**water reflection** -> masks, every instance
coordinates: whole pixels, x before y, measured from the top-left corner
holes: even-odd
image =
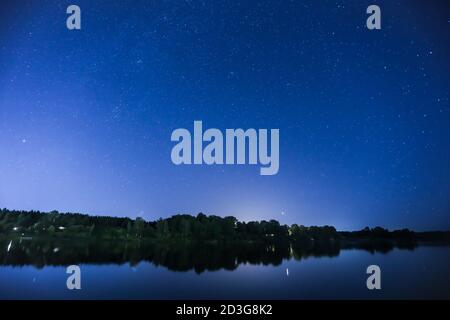
[[[31,265],[37,268],[42,268],[46,266],[65,266],[73,264],[124,264],[128,263],[133,266],[141,262],[146,261],[158,266],[163,266],[172,271],[183,271],[194,270],[198,273],[223,269],[228,270],[235,270],[240,264],[265,265],[279,266],[284,260],[293,259],[297,261],[311,257],[338,257],[342,250],[356,249],[368,251],[373,253],[378,252],[386,253],[396,248],[413,250],[417,245],[413,243],[401,243],[389,241],[365,242],[311,241],[299,243],[291,243],[287,241],[275,241],[263,243],[236,243],[220,244],[180,243],[166,244],[147,242],[126,242],[46,239],[38,239],[20,238],[13,240],[8,239],[0,240],[0,265],[7,266],[24,266]],[[286,270],[287,276],[290,271]]]

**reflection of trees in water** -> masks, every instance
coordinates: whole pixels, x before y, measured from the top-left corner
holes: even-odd
[[[340,242],[336,241],[329,241],[323,240],[325,241],[307,241],[297,242],[292,244],[292,255],[294,259],[298,261],[304,259],[311,257],[335,257],[339,256],[341,247],[340,246]]]
[[[241,264],[280,265],[283,260],[294,259],[298,261],[311,257],[337,257],[342,249],[360,249],[372,252],[386,252],[391,250],[395,247],[413,249],[415,245],[388,241],[374,241],[342,243],[338,241],[304,241],[291,243],[285,240],[256,243],[242,242],[238,243],[216,244],[185,243],[167,244],[144,242],[133,242],[52,240],[38,239],[40,240],[14,240],[9,251],[6,249],[10,241],[0,240],[0,265],[19,266],[32,265],[39,268],[49,265],[94,264],[126,264],[135,265],[143,261],[166,267],[173,271],[183,271],[194,270],[198,273],[222,269],[234,270]]]
[[[247,243],[206,245],[197,244],[186,246],[176,246],[157,248],[151,260],[156,265],[162,265],[174,271],[185,271],[193,269],[198,273],[208,270],[212,271],[221,269],[232,270],[236,269],[241,264],[250,264],[277,265],[281,264],[283,260],[290,259],[289,242],[279,242],[252,244]]]
[[[395,248],[407,250],[414,250],[417,246],[417,241],[410,241],[403,239],[397,240],[395,241],[383,239],[375,239],[369,240],[365,239],[367,240],[351,241],[344,242],[340,245],[342,249],[358,249],[367,251],[371,253],[379,252],[382,253],[387,253],[391,251]]]

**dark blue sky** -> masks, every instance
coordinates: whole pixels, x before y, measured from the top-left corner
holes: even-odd
[[[276,219],[282,222],[315,225],[331,224],[342,230],[379,225],[391,228],[407,227],[419,230],[450,228],[450,6],[448,1],[63,1],[19,1],[1,1],[0,11],[0,208],[54,210],[136,217],[154,219],[178,213],[232,215],[244,220]],[[205,128],[280,128],[280,172],[274,176],[259,176],[259,166],[174,166],[171,161],[171,134],[174,129],[184,127],[192,130],[194,120],[202,120]],[[82,14],[82,31],[69,31],[66,27],[66,7],[71,4],[80,5]],[[366,7],[378,3],[382,12],[382,30],[370,31],[366,28]]]

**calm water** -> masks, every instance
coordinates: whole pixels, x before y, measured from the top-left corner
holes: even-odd
[[[339,245],[335,243],[295,246],[286,244],[223,246],[163,246],[104,242],[95,243],[25,240],[12,242],[8,239],[0,241],[0,299],[116,299],[120,298],[153,299],[302,299],[359,298],[368,299],[391,298],[450,298],[450,246],[406,246],[401,248],[386,244],[375,246]],[[382,272],[381,291],[369,291],[366,287],[366,267],[372,264],[380,265]],[[81,266],[81,290],[67,290],[66,285],[66,265],[77,264]]]

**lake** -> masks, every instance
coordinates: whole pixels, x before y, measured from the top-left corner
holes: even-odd
[[[342,244],[333,242],[293,245],[289,243],[211,245],[160,245],[152,243],[125,243],[59,240],[3,239],[0,243],[0,299],[441,299],[450,299],[450,246],[412,245],[399,246],[387,243],[371,244]],[[66,266],[75,264],[81,267],[81,290],[68,290],[66,286]],[[381,290],[368,290],[366,286],[366,267],[374,264],[381,267]]]

